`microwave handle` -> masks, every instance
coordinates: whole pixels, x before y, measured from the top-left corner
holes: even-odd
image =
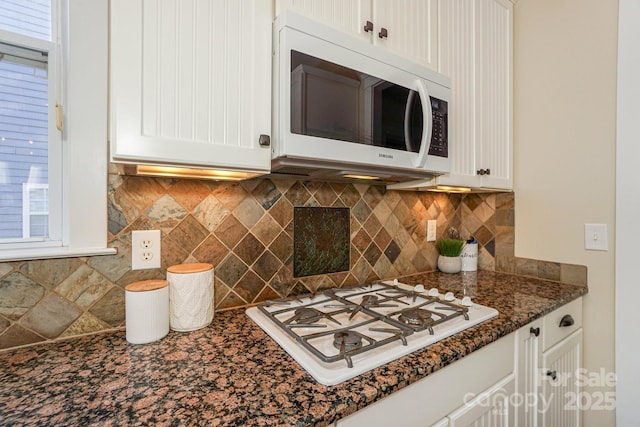
[[[423,119],[423,123],[426,123],[426,132],[423,132],[420,148],[417,159],[414,163],[415,167],[420,168],[424,168],[426,163],[429,146],[431,142],[433,123],[433,114],[429,95],[425,83],[421,80],[417,80],[415,85],[421,101],[424,116]],[[405,137],[410,139],[410,124],[408,118],[408,111],[405,109]],[[410,140],[405,142],[410,144]]]

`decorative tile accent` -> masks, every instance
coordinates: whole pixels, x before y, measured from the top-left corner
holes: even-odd
[[[294,257],[293,261],[294,267],[294,277],[302,277],[340,272],[349,270],[350,225],[348,208],[302,207],[294,207]]]

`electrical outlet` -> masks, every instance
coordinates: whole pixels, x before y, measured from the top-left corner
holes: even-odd
[[[161,235],[160,230],[138,230],[136,231],[132,231],[132,270],[160,268],[161,264]]]
[[[437,241],[436,240],[437,220],[428,220],[427,223],[427,242]]]

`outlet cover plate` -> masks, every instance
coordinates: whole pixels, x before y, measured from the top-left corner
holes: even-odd
[[[132,270],[161,268],[161,235],[160,230],[137,230],[132,232],[132,241],[131,245],[132,261]]]
[[[608,251],[608,247],[607,224],[585,224],[585,249],[590,250],[604,251]]]
[[[436,240],[437,220],[428,220],[427,223],[427,242],[437,241]]]

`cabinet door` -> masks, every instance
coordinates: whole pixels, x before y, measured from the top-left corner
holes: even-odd
[[[438,50],[438,0],[373,0],[374,24],[373,38],[375,44],[390,50],[406,58],[432,68],[437,68]],[[380,37],[380,33],[383,28],[387,30],[387,37]]]
[[[334,27],[351,34],[367,40],[371,42],[374,31],[365,31],[366,22],[373,20],[371,8],[371,0],[276,0],[276,15],[287,9],[295,11],[310,17],[318,21]]]
[[[451,78],[452,91],[449,109],[449,136],[451,163],[451,174],[437,179],[437,184],[481,188],[512,189],[512,156],[512,4],[507,0],[475,0],[471,3],[467,0],[439,0],[440,20],[439,24],[440,44],[440,54],[439,71]]]
[[[541,413],[542,426],[550,427],[554,426],[561,427],[577,427],[581,425],[581,414],[579,409],[580,401],[580,383],[576,377],[578,370],[581,366],[582,352],[582,328],[546,351],[542,355],[541,373],[542,389],[541,401],[539,409]]]
[[[490,389],[470,401],[464,406],[449,416],[449,425],[452,427],[465,427],[471,425],[476,425],[488,427],[507,427],[513,425],[513,414],[509,402],[515,390],[515,380],[513,375],[509,375]]]
[[[536,405],[539,391],[539,361],[541,350],[541,344],[542,320],[537,320],[518,330],[516,334],[516,351],[515,355],[516,371],[516,393],[518,400],[521,404],[514,406],[515,417],[518,427],[538,427],[538,409]]]
[[[111,106],[111,155],[113,161],[118,162],[218,168],[263,173],[270,171],[270,147],[259,147],[259,135],[270,133],[271,41],[271,3],[261,0],[218,0],[145,0],[141,1],[113,0],[111,4]]]
[[[478,161],[479,170],[490,171],[482,176],[482,187],[502,189],[509,189],[513,188],[512,117],[512,3],[508,0],[476,0],[476,39],[477,87],[476,110]]]

